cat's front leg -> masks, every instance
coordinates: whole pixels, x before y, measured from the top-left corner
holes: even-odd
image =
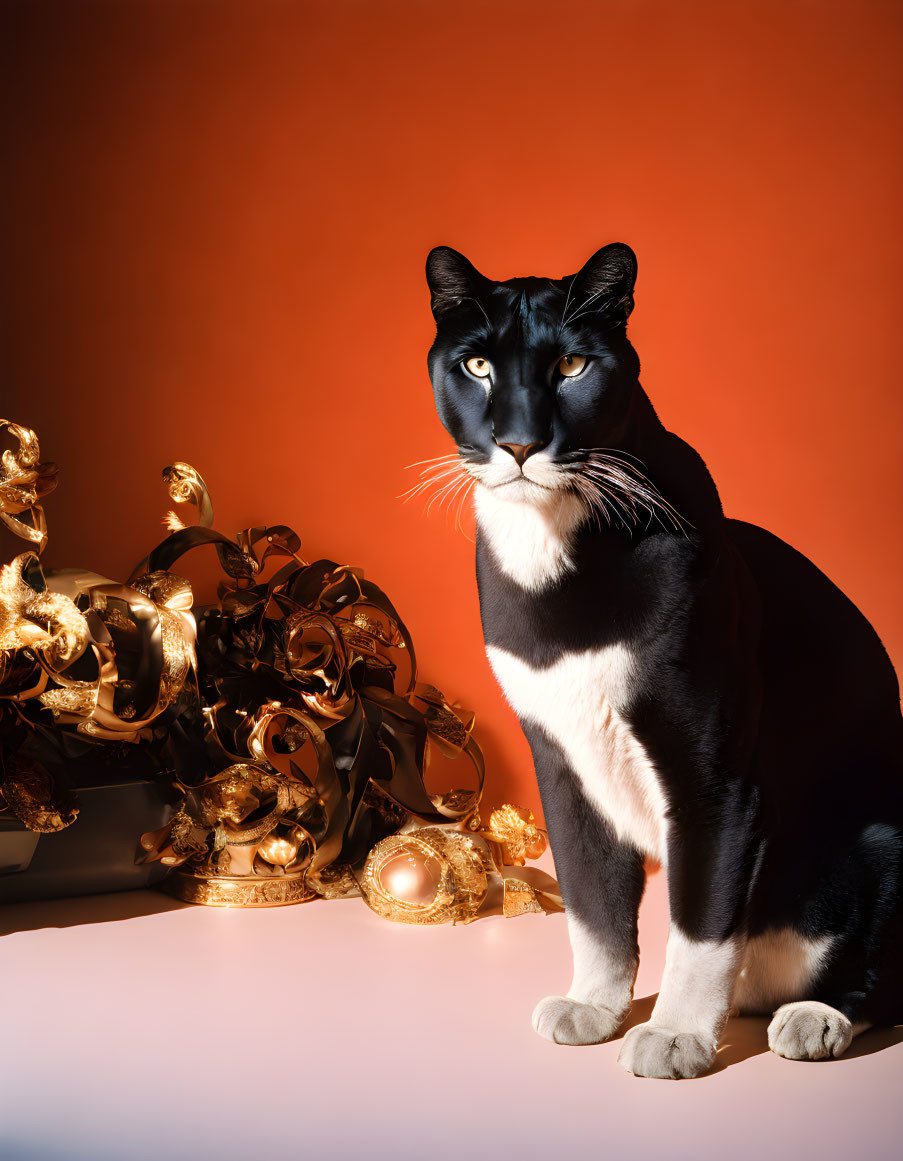
[[[673,1079],[692,1078],[706,1073],[714,1062],[719,1038],[729,1015],[735,983],[741,967],[745,946],[745,910],[758,860],[754,799],[741,785],[721,789],[716,801],[708,800],[675,811],[668,832],[668,880],[671,921],[660,993],[649,1021],[628,1031],[618,1059],[622,1066],[637,1076]]]
[[[643,858],[635,849],[619,841],[610,825],[586,797],[562,750],[540,729],[525,721],[523,726],[532,749],[552,852],[564,902],[573,957],[573,980],[566,995],[552,995],[540,1001],[533,1013],[533,1027],[539,1034],[559,1044],[587,1044],[605,1041],[617,1032],[630,1008],[638,963],[637,914],[645,882]]]

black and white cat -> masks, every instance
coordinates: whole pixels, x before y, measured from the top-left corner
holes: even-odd
[[[634,253],[622,243],[600,249],[574,277],[489,280],[450,247],[434,248],[426,263],[437,334],[428,359],[439,417],[456,443],[462,467],[476,479],[477,575],[487,657],[531,744],[552,850],[566,906],[575,969],[569,993],[541,1000],[532,1017],[537,1032],[558,1043],[587,1044],[613,1037],[629,1011],[638,963],[637,919],[647,855],[667,867],[671,920],[663,980],[651,1019],[627,1032],[619,1061],[636,1076],[694,1077],[710,1069],[730,1009],[771,1014],[769,1045],[784,1058],[811,1060],[840,1055],[864,1027],[903,1020],[903,729],[896,676],[877,634],[853,604],[804,556],[760,527],[724,517],[717,490],[699,454],[662,426],[638,381],[639,360],[625,333],[637,274]]]

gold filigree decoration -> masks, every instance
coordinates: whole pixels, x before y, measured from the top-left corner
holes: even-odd
[[[74,795],[56,796],[53,778],[40,764],[21,755],[7,757],[5,775],[2,786],[2,799],[9,811],[30,830],[39,833],[53,833],[63,830],[74,822],[80,810]]]
[[[316,897],[301,875],[270,880],[251,879],[244,876],[231,877],[226,875],[214,877],[193,874],[190,870],[180,868],[164,880],[163,887],[167,892],[187,902],[210,906],[231,907],[271,907],[306,902]]]
[[[308,882],[317,895],[325,899],[347,898],[361,895],[360,888],[352,867],[346,864],[335,864],[335,863],[318,872],[309,872],[308,877]]]
[[[515,873],[505,870],[513,863],[538,856],[545,848],[545,836],[534,823],[532,813],[525,808],[506,803],[490,815],[490,826],[482,827],[478,814],[455,826],[405,830],[378,843],[370,853],[358,878],[364,899],[381,917],[404,923],[431,924],[473,920],[478,915],[500,913],[509,918],[531,913],[553,914],[563,909],[555,880],[537,868]]]
[[[38,700],[56,716],[66,714],[78,717],[89,717],[96,708],[99,691],[98,683],[90,681],[73,681],[67,686],[45,691],[39,695]],[[122,710],[123,716],[128,711]]]
[[[521,880],[506,876],[504,880],[503,907],[503,915],[507,918],[515,917],[530,913],[543,913],[544,909],[537,899],[536,893],[531,885]]]
[[[46,522],[41,502],[56,486],[57,467],[51,462],[41,463],[39,445],[36,432],[0,418],[0,432],[8,431],[18,443],[17,450],[5,450],[0,457],[0,519],[14,534],[35,544],[37,553],[42,552],[47,540]],[[31,522],[19,519],[26,514]]]
[[[44,584],[37,556],[29,552],[20,555],[0,569],[0,650],[32,649],[53,665],[69,663],[83,652],[87,644],[88,632],[85,618],[70,598],[57,593],[36,590],[25,577],[26,571],[33,573],[39,583]]]
[[[469,834],[430,826],[383,839],[370,851],[359,879],[362,894],[370,907],[383,917],[392,921],[419,924],[436,924],[461,921],[468,922],[474,918],[488,891],[488,877],[482,853]]]

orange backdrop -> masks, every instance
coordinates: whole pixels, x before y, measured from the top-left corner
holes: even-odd
[[[432,333],[422,262],[435,243],[459,247],[489,276],[572,273],[599,245],[620,238],[636,248],[641,269],[631,335],[643,361],[643,382],[664,420],[707,458],[728,512],[764,524],[808,553],[862,606],[898,663],[903,659],[901,484],[901,5],[897,3],[499,0],[335,0],[319,2],[5,4],[7,113],[3,377],[1,414],[38,429],[44,454],[62,464],[62,483],[49,503],[49,565],[84,565],[121,578],[160,535],[161,467],[177,458],[191,461],[208,480],[223,531],[259,522],[289,522],[301,531],[307,553],[358,563],[388,591],[414,632],[425,676],[477,711],[489,764],[490,794],[536,803],[527,749],[483,659],[470,543],[445,520],[395,498],[414,481],[404,465],[452,450],[434,414],[425,361]]]

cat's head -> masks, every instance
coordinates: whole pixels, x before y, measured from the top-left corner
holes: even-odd
[[[456,443],[464,468],[500,499],[540,503],[559,491],[585,491],[603,449],[617,449],[628,419],[639,370],[638,358],[626,336],[626,322],[632,308],[637,261],[631,248],[615,242],[596,252],[576,275],[555,279],[528,277],[494,281],[483,276],[462,254],[445,246],[430,251],[426,269],[437,333],[427,359],[439,418]]]

